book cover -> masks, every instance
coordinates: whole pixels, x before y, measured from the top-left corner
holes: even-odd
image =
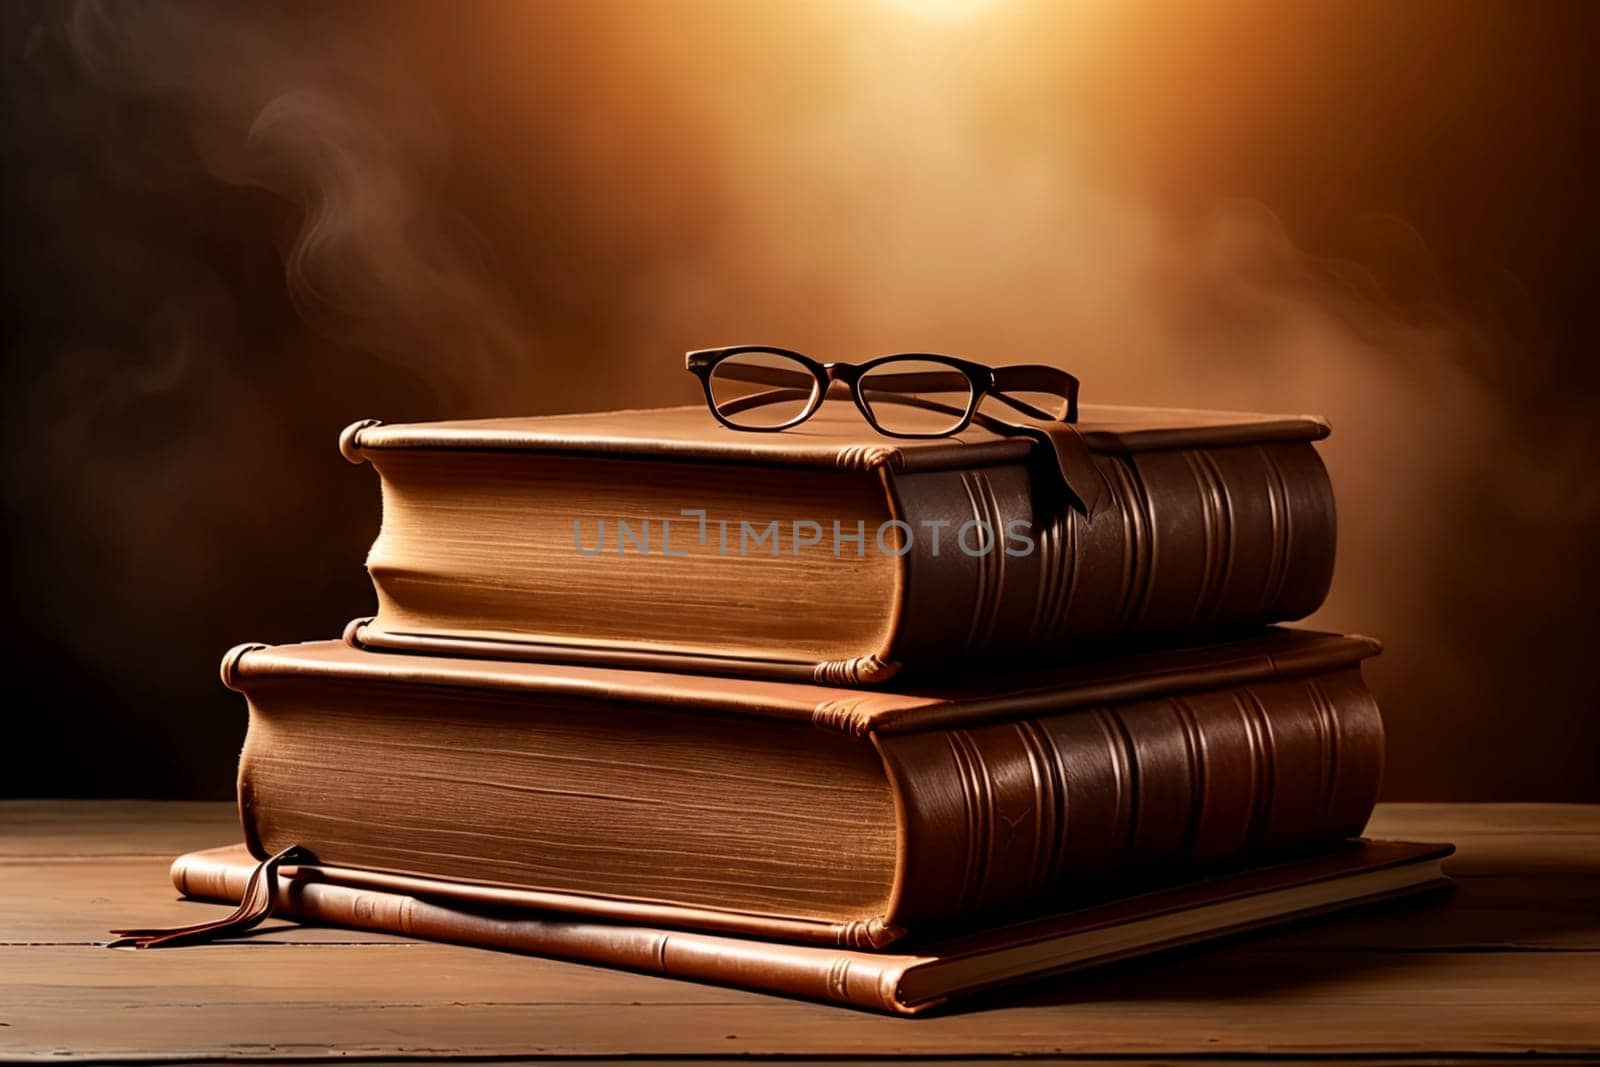
[[[564,916],[539,909],[539,902],[500,898],[492,906],[464,897],[456,884],[374,877],[370,872],[318,865],[282,868],[275,885],[273,913],[306,921],[579,961],[829,1002],[896,1014],[918,1014],[973,993],[1445,887],[1440,865],[1451,846],[1368,841],[1343,843],[1318,854],[1159,889],[1062,913],[983,929],[951,932],[885,953],[788,943]],[[173,884],[188,897],[237,902],[256,864],[243,845],[180,855],[172,867]]]
[[[1378,647],[1370,639],[1274,629],[1243,640],[1106,658],[928,689],[875,690],[578,666],[364,652],[339,642],[234,649],[222,667],[226,683],[246,695],[251,716],[238,779],[245,838],[259,857],[299,843],[324,862],[535,891],[545,907],[579,914],[875,948],[928,926],[1044,900],[1066,901],[1154,873],[1229,861],[1359,835],[1375,803],[1382,766],[1382,724],[1359,667]]]
[[[386,426],[369,420],[346,429],[340,445],[347,458],[371,463],[381,477],[383,526],[367,559],[379,610],[351,630],[369,648],[791,678],[849,685],[883,684],[895,676],[1132,636],[1201,634],[1298,619],[1320,607],[1331,579],[1335,544],[1333,489],[1314,445],[1329,429],[1316,418],[1087,405],[1075,429],[1087,512],[1053,504],[1030,441],[973,427],[954,439],[898,440],[875,435],[853,412],[824,409],[802,426],[781,434],[737,433],[693,407],[561,416]]]

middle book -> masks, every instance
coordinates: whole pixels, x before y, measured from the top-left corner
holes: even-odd
[[[366,652],[340,642],[234,649],[223,663],[224,682],[247,696],[251,717],[238,780],[245,839],[258,858],[297,842],[326,864],[458,882],[464,898],[586,915],[858,947],[882,947],[913,931],[1026,906],[1066,907],[1166,874],[1359,835],[1376,800],[1382,761],[1382,725],[1359,668],[1378,648],[1370,639],[1272,629],[1242,640],[1099,659],[934,689],[883,691],[601,668]]]

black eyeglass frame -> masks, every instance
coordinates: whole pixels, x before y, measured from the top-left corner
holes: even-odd
[[[833,382],[846,384],[857,408],[873,429],[886,436],[911,439],[939,438],[959,434],[970,426],[984,397],[991,396],[1022,413],[1036,419],[1073,423],[1078,419],[1079,379],[1062,369],[1040,364],[1024,364],[994,367],[938,353],[897,353],[874,358],[863,363],[820,362],[798,352],[773,346],[742,345],[691,351],[686,354],[686,369],[700,380],[709,411],[723,425],[740,432],[782,432],[804,423],[821,407]],[[938,432],[914,433],[887,429],[880,424],[858,386],[862,377],[888,363],[911,360],[941,364],[963,373],[969,384],[969,400],[957,423]],[[788,358],[810,371],[815,383],[804,409],[794,418],[774,426],[753,426],[736,423],[724,415],[713,394],[712,375],[717,365],[731,357],[748,354],[765,354]],[[1060,395],[1067,405],[1064,418],[1043,410],[1007,393],[1012,389]],[[887,402],[905,402],[886,395]],[[920,404],[943,410],[944,405]]]

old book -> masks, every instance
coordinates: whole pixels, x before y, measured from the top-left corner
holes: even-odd
[[[1331,484],[1313,445],[1328,429],[1316,418],[1087,406],[1077,426],[1086,514],[1060,504],[1049,492],[1031,441],[974,427],[957,439],[901,440],[877,436],[847,405],[832,405],[795,431],[758,435],[724,429],[699,407],[564,416],[387,426],[368,421],[347,428],[340,443],[348,459],[370,462],[381,475],[384,521],[367,563],[378,597],[377,615],[354,630],[372,648],[796,678],[839,684],[881,684],[899,671],[1137,634],[1213,632],[1300,618],[1317,609],[1327,593],[1334,556],[1335,520]]]
[[[1383,754],[1380,715],[1360,675],[1360,662],[1378,649],[1369,639],[1275,629],[1232,643],[1088,661],[936,690],[886,692],[773,681],[365,652],[339,642],[233,649],[222,664],[225,683],[247,695],[251,717],[238,777],[245,840],[259,857],[299,843],[324,863],[508,887],[550,909],[600,917],[864,947],[885,946],[915,929],[1042,900],[1066,901],[1130,878],[1358,835],[1375,803]]]
[[[959,996],[1007,985],[1447,886],[1439,865],[1451,846],[1353,841],[1307,856],[980,931],[944,935],[877,953],[563,917],[501,895],[488,907],[456,883],[378,876],[358,870],[309,865],[281,871],[276,886],[275,913],[312,922],[582,961],[901,1014],[919,1013]],[[244,846],[181,855],[172,866],[173,883],[186,896],[234,902],[241,898],[254,863]]]

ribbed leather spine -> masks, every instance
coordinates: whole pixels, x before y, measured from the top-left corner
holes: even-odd
[[[1238,686],[1003,723],[877,738],[905,810],[903,866],[890,922],[904,927],[952,914],[974,914],[1024,902],[1103,890],[1108,879],[1360,834],[1375,803],[1383,759],[1381,719],[1357,667],[1328,673]]]
[[[1037,511],[1033,480],[1026,467],[1010,465],[897,476],[892,483],[900,511],[918,532],[940,523],[945,534],[936,556],[931,537],[921,536],[908,559],[901,628],[882,658],[912,666],[1124,635],[1195,633],[1299,619],[1320,607],[1330,584],[1335,552],[1335,514],[1332,487],[1323,464],[1310,443],[1292,442],[1095,455],[1095,463],[1109,489],[1107,504],[1090,516],[1071,510]],[[955,536],[969,522],[968,544],[976,544],[984,528],[995,531],[1000,547],[982,554],[962,552]],[[1023,522],[1033,547],[1005,538],[1012,522]]]

